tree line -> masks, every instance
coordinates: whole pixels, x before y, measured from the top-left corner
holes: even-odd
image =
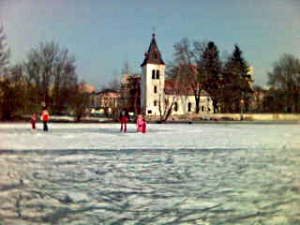
[[[2,26],[0,30],[0,116],[2,120],[9,120],[23,114],[29,114],[35,112],[39,112],[43,106],[49,107],[52,114],[61,115],[65,113],[71,113],[79,119],[83,114],[89,103],[89,95],[81,90],[84,81],[79,82],[77,78],[75,61],[74,57],[70,55],[68,49],[60,48],[58,44],[54,42],[41,43],[38,47],[31,50],[28,54],[24,62],[13,65],[9,64],[10,52],[5,42],[6,38]]]
[[[175,52],[174,57],[167,70],[167,74],[175,81],[179,83],[181,88],[190,88],[194,94],[196,105],[196,113],[199,113],[200,109],[200,97],[203,90],[204,90],[210,95],[213,100],[214,108],[214,112],[229,113],[235,113],[240,112],[242,105],[249,111],[250,101],[250,97],[253,92],[252,83],[253,82],[249,71],[249,66],[247,62],[244,58],[241,49],[236,44],[231,55],[223,62],[220,58],[218,48],[215,43],[211,41],[207,42],[203,42],[197,41],[191,42],[187,39],[183,39],[174,45]],[[178,89],[178,93],[180,93],[181,89]]]
[[[192,89],[195,98],[196,106],[196,113],[200,112],[199,105],[201,91],[204,90],[209,93],[213,100],[214,106],[214,112],[227,113],[239,113],[242,109],[246,112],[279,113],[300,113],[300,60],[291,54],[284,54],[278,61],[274,63],[272,69],[268,74],[270,88],[268,90],[258,86],[253,86],[254,81],[251,75],[249,64],[243,55],[242,49],[236,44],[231,54],[222,60],[219,54],[219,50],[215,43],[211,41],[206,42],[200,41],[196,41],[192,42],[185,38],[174,45],[174,59],[168,64],[167,75],[172,79],[179,84],[174,92],[179,94],[183,89],[188,88]]]

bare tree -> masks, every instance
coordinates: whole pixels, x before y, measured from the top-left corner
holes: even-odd
[[[122,74],[131,74],[132,72],[131,73],[131,68],[129,62],[127,61],[125,61],[124,64],[122,71]]]
[[[284,109],[281,111],[288,112],[300,112],[300,60],[293,55],[289,54],[284,54],[278,61],[274,63],[272,71],[268,73],[269,77],[269,83],[277,88],[277,92],[284,93],[280,101],[284,103]]]
[[[166,121],[172,113],[173,109],[175,105],[181,97],[186,91],[187,87],[189,87],[189,84],[186,73],[190,70],[190,68],[184,65],[179,65],[175,62],[171,63],[170,63],[167,69],[168,78],[165,82],[165,93],[168,97],[165,96],[165,102],[159,102],[159,106],[160,120],[162,121]],[[161,99],[161,97],[158,98]]]
[[[7,67],[9,63],[10,51],[7,46],[6,39],[6,38],[3,27],[1,25],[0,27],[0,77],[3,77],[7,71]]]
[[[12,85],[12,83],[9,77],[10,72],[8,68],[9,62],[9,50],[7,47],[6,42],[5,44],[6,39],[3,28],[1,25],[0,30],[0,115],[2,119],[10,119],[13,112],[13,106],[10,105],[10,103],[13,99],[11,98],[11,94],[14,94],[14,89]]]
[[[85,82],[83,81],[78,84],[77,84],[73,90],[67,92],[71,95],[70,104],[73,111],[73,115],[75,116],[77,122],[80,122],[82,117],[85,116],[89,107],[90,101],[90,93],[86,92],[81,88],[85,86]]]
[[[203,68],[201,62],[201,57],[203,53],[206,46],[206,42],[200,42],[194,41],[192,46],[188,39],[183,39],[174,45],[175,50],[173,63],[172,68],[169,73],[171,77],[175,79],[180,88],[191,88],[194,94],[196,106],[196,113],[199,113],[200,109],[200,100],[201,92],[203,89],[203,85],[205,77],[204,78]]]
[[[70,57],[67,49],[60,49],[58,43],[50,42],[48,43],[43,43],[36,49],[34,49],[29,53],[27,61],[25,64],[25,68],[29,91],[29,95],[35,93],[37,97],[29,96],[29,98],[33,101],[32,104],[38,104],[51,105],[54,113],[61,114],[70,99],[70,95],[66,94],[76,87],[77,83],[77,78],[75,70],[76,70],[74,57]]]
[[[74,58],[72,57],[68,57],[68,50],[65,49],[60,51],[57,57],[53,66],[54,66],[54,80],[52,94],[52,107],[55,112],[55,113],[60,114],[65,110],[66,110],[66,105],[70,98],[68,94],[71,90],[75,88],[77,84],[77,78],[75,70],[76,70],[74,63]]]

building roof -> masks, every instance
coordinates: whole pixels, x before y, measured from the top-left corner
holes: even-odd
[[[112,93],[118,94],[119,92],[120,91],[113,89],[107,88],[100,91],[96,92],[95,91],[95,95],[105,94]]]
[[[165,83],[165,94],[168,95],[194,95],[193,89],[190,86],[186,87],[186,86],[179,83],[177,83],[171,80],[166,80]],[[205,96],[209,97],[210,96],[205,90],[201,90],[200,96]],[[178,87],[180,88],[177,88]],[[183,87],[185,88],[182,88]]]
[[[152,34],[152,39],[147,53],[145,53],[145,58],[141,66],[142,67],[147,64],[160,64],[165,65],[165,64],[162,58],[160,51],[159,51],[155,37],[155,34]]]

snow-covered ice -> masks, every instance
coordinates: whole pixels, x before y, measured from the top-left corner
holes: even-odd
[[[184,224],[246,224],[291,225],[300,224],[300,178],[299,174],[300,160],[300,124],[238,124],[232,123],[208,124],[148,124],[147,134],[136,133],[134,124],[128,124],[128,133],[119,133],[119,124],[97,124],[49,123],[49,133],[43,133],[40,123],[37,131],[30,130],[30,124],[20,123],[1,123],[0,131],[0,224],[45,224]]]
[[[300,146],[300,124],[289,125],[267,124],[240,125],[216,124],[148,124],[147,133],[145,134],[136,133],[134,124],[128,124],[128,132],[124,134],[119,132],[119,124],[67,124],[53,123],[49,125],[50,130],[47,134],[42,132],[42,124],[38,124],[39,128],[37,131],[31,131],[29,124],[9,124],[0,124],[0,149],[29,150],[47,150],[86,149],[109,150],[136,149],[254,149],[295,147]]]

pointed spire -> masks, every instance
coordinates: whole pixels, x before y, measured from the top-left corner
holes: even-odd
[[[145,58],[141,66],[143,66],[150,63],[151,64],[165,64],[162,58],[161,54],[159,50],[156,42],[155,33],[152,33],[152,39],[147,53],[145,53]]]

